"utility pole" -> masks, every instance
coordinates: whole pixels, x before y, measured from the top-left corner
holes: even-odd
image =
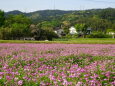
[[[27,13],[27,8],[26,9],[25,7],[24,12]]]
[[[56,19],[56,14],[55,10],[56,12],[55,0],[53,0],[53,5],[54,15],[54,19]]]
[[[55,11],[55,0],[53,0],[53,8]]]

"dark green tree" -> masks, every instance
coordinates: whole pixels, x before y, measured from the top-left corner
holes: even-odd
[[[0,10],[0,27],[4,25],[5,16],[4,15],[4,11]]]
[[[11,33],[12,33],[11,37],[12,35],[12,39],[20,39],[22,37],[26,37],[30,36],[31,32],[29,27],[30,27],[31,22],[29,18],[28,18],[23,15],[10,15],[6,18],[5,23],[5,27],[12,28]]]

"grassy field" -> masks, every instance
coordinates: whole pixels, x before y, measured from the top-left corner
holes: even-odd
[[[62,40],[58,39],[54,41],[31,41],[17,40],[0,40],[0,43],[58,43],[71,44],[115,44],[115,39],[101,38],[80,38],[76,39]]]

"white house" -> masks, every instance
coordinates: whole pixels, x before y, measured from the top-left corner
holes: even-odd
[[[73,34],[77,34],[77,32],[74,26],[73,26],[69,28],[70,34],[75,35]]]
[[[107,34],[112,35],[112,38],[115,38],[115,32],[110,32]]]

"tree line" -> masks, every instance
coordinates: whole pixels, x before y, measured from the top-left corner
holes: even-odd
[[[58,38],[58,35],[53,31],[57,28],[63,29],[65,34],[61,37],[68,37],[69,34],[70,36],[69,29],[72,25],[73,26],[76,28],[77,32],[82,32],[82,34],[80,33],[75,36],[78,37],[90,37],[94,38],[99,37],[99,38],[104,37],[111,37],[106,34],[110,32],[115,32],[115,9],[113,8],[108,8],[106,9],[95,9],[89,10],[75,11],[71,11],[64,13],[66,12],[60,11],[55,11],[57,10],[51,11],[47,11],[47,16],[44,11],[40,14],[35,13],[30,15],[31,14],[26,15],[22,13],[23,14],[16,15],[18,14],[12,15],[13,14],[7,15],[6,15],[4,11],[0,10],[0,39],[7,40],[18,40],[25,37],[33,37],[37,40],[51,40],[54,38]],[[91,34],[87,34],[87,28],[91,28],[92,33]],[[44,14],[47,17],[43,18]],[[61,13],[58,13],[59,12]],[[81,35],[83,36],[80,36]]]
[[[58,37],[54,32],[52,28],[47,27],[48,25],[41,24],[35,25],[32,23],[31,19],[22,14],[16,15],[11,15],[5,16],[5,15],[4,11],[0,11],[0,39],[7,40],[17,40],[24,39],[26,37],[33,37],[37,40],[52,40],[52,38],[54,38]]]

